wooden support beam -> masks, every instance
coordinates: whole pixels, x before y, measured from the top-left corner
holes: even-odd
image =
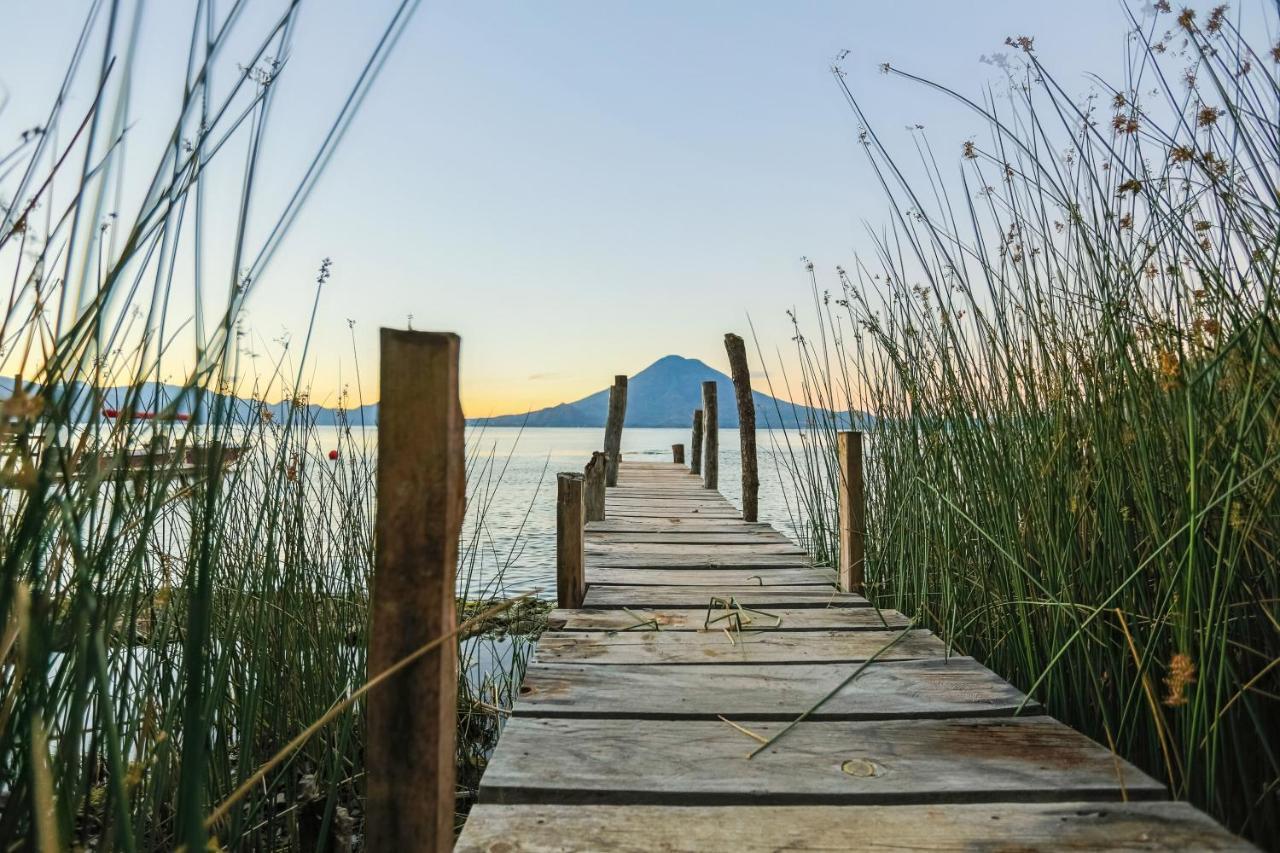
[[[672,444],[673,464],[684,464],[685,460],[685,447],[682,443]]]
[[[586,521],[603,521],[606,516],[606,484],[608,463],[606,454],[601,451],[596,451],[586,466],[584,472],[584,512]]]
[[[585,593],[584,509],[584,475],[575,473],[558,473],[557,480],[557,593],[558,606],[565,608],[580,608]]]
[[[617,375],[610,391],[604,443],[604,450],[608,457],[608,464],[606,480],[608,486],[615,486],[617,482],[622,432],[626,410],[627,384],[628,380],[626,375]]]
[[[739,417],[739,427],[742,491],[742,514],[744,521],[755,522],[758,518],[758,499],[759,483],[756,441],[756,417],[744,340],[736,334],[728,333],[724,338],[730,365]]]
[[[701,464],[703,437],[703,411],[699,409],[693,412],[690,464],[690,472],[695,475],[701,475]]]
[[[455,629],[455,576],[465,496],[464,424],[458,393],[459,337],[453,334],[393,330],[381,329],[380,406],[375,563],[368,671],[374,676]],[[367,788],[365,834],[369,850],[449,851],[452,847],[454,826],[457,642],[450,638],[369,692],[366,742]]]
[[[839,556],[838,573],[840,590],[862,593],[864,586],[865,554],[865,501],[863,467],[862,433],[855,431],[840,431],[837,436],[837,458],[840,478],[839,489]]]
[[[702,383],[704,434],[703,444],[704,448],[703,470],[704,488],[714,490],[718,488],[718,440],[717,383],[713,380]]]

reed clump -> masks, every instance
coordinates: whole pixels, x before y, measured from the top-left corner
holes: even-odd
[[[0,318],[0,617],[0,846],[37,850],[349,849],[359,841],[364,783],[364,707],[351,699],[366,684],[377,437],[357,403],[341,396],[335,425],[319,424],[305,384],[311,329],[300,347],[281,340],[278,358],[259,371],[241,321],[245,299],[267,279],[266,267],[417,4],[407,0],[390,11],[385,29],[310,157],[297,181],[275,197],[256,185],[280,80],[287,71],[300,4],[288,4],[274,21],[246,20],[244,4],[191,3],[190,56],[172,77],[174,114],[137,122],[132,76],[145,4],[91,3],[60,90],[44,122],[0,154],[0,269],[10,286]],[[520,678],[529,642],[509,623],[501,636],[469,636],[459,641],[459,778],[482,762]],[[502,480],[492,457],[473,444],[468,454],[468,511],[461,547],[459,597],[487,601],[502,598],[504,556],[486,554],[485,514]],[[317,299],[334,270],[326,258],[314,283]],[[161,127],[161,140],[135,136],[140,127]]]
[[[1042,65],[1029,36],[1009,39],[1008,85],[976,99],[885,64],[887,75],[965,104],[986,129],[980,138],[950,140],[944,156],[917,130],[919,171],[887,149],[837,67],[836,78],[863,128],[859,138],[890,200],[891,221],[872,236],[878,249],[824,288],[812,277],[817,325],[795,324],[801,394],[809,405],[844,410],[869,426],[867,580],[875,602],[907,612],[1045,703],[1048,710],[1137,764],[1236,831],[1273,848],[1280,833],[1276,799],[1280,776],[1280,562],[1280,139],[1278,46],[1252,44],[1229,9],[1175,13],[1162,1],[1148,18],[1131,17],[1125,79],[1076,98]],[[799,452],[780,456],[801,500],[816,552],[835,554],[835,418],[809,423]]]

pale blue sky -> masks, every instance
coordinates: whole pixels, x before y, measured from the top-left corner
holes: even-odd
[[[976,95],[999,74],[979,56],[1002,51],[1005,35],[1032,34],[1039,54],[1067,86],[1087,90],[1086,70],[1111,75],[1121,68],[1126,24],[1117,0],[1073,2],[590,2],[576,2],[423,3],[287,242],[249,303],[248,324],[261,339],[303,332],[319,258],[333,257],[333,276],[321,302],[314,378],[319,398],[351,378],[352,352],[346,319],[353,319],[367,397],[375,378],[377,327],[391,325],[458,331],[463,337],[464,402],[470,415],[520,409],[578,397],[671,352],[723,365],[722,334],[745,330],[748,311],[769,348],[789,342],[785,309],[808,300],[801,256],[811,257],[824,275],[868,246],[862,222],[882,223],[885,207],[856,140],[857,127],[827,69],[842,49],[849,80],[882,134],[907,146],[906,124],[924,124],[947,169],[959,162],[960,143],[983,127],[938,96],[876,71],[883,60]],[[282,192],[302,167],[394,5],[386,0],[307,2],[289,65],[279,83],[263,193]],[[6,3],[0,35],[0,79],[12,100],[0,119],[4,140],[42,119],[86,4],[70,0]],[[147,117],[170,112],[189,25],[188,3],[150,3],[135,110],[139,137],[164,129]]]

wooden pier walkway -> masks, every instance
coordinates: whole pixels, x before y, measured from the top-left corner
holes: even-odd
[[[606,500],[607,520],[586,524],[586,595],[581,608],[554,610],[456,849],[467,851],[879,850],[1253,849],[1187,804],[1167,802],[1165,786],[1030,703],[1018,713],[1023,694],[970,657],[954,655],[929,631],[910,629],[903,614],[873,609],[862,596],[835,591],[833,571],[814,566],[802,550],[765,523],[744,523],[737,509],[680,464],[624,462]],[[879,652],[876,660],[773,745],[748,759],[751,752],[842,683]]]

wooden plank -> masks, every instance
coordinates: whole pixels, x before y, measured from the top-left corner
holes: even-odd
[[[655,720],[511,718],[482,781],[481,803],[611,803],[666,805],[907,804],[984,802],[996,799],[1007,802],[1150,800],[1165,797],[1164,786],[1079,733],[1046,716],[1004,718],[806,722],[794,726],[784,739],[748,761],[746,756],[758,743],[725,723],[693,720],[677,725]],[[765,738],[778,732],[786,723],[757,721],[749,727]]]
[[[737,515],[723,510],[703,509],[705,510],[693,509],[647,508],[616,508],[612,506],[607,506],[607,514],[611,517],[626,519],[634,518],[677,521],[682,520],[694,520],[710,518],[717,519],[736,519]]]
[[[729,501],[716,498],[692,498],[681,495],[657,496],[631,496],[606,493],[607,504],[611,506],[649,506],[669,508],[688,507],[692,508],[711,507],[728,507],[732,506]]]
[[[591,585],[654,586],[697,588],[713,588],[728,585],[753,585],[759,588],[774,586],[810,586],[816,589],[834,589],[834,574],[825,569],[765,566],[723,569],[653,569],[630,567],[617,568],[588,565],[587,578]]]
[[[851,675],[851,664],[763,664],[749,667],[710,665],[616,665],[607,667],[538,661],[529,666],[514,712],[517,716],[684,720],[728,718],[738,722],[792,720],[809,709]],[[955,657],[945,660],[923,660],[874,663],[811,714],[811,721],[1013,716],[1024,695],[971,658]],[[1039,706],[1033,702],[1024,713],[1039,713]]]
[[[698,542],[688,543],[666,541],[630,542],[603,541],[595,536],[587,540],[587,547],[598,553],[619,554],[693,556],[713,554],[742,555],[780,554],[807,557],[807,552],[787,541],[778,542],[759,539],[733,542],[719,542],[713,547]]]
[[[657,521],[606,519],[605,521],[588,523],[587,533],[653,533],[676,534],[715,533],[745,533],[754,532],[765,533],[774,531],[767,524],[746,524],[736,520],[727,521],[713,520],[679,520],[668,523]]]
[[[743,665],[767,663],[855,663],[865,661],[890,643],[901,632],[889,631],[831,631],[805,632],[751,631],[727,635],[724,631],[692,632],[633,631],[629,632],[544,632],[536,646],[535,657],[539,661],[597,664],[706,664]],[[912,630],[908,636],[881,654],[877,661],[941,658],[946,655],[946,646],[928,631]]]
[[[878,630],[904,628],[909,620],[896,610],[877,610],[869,607],[834,607],[830,608],[776,608],[760,613],[747,612],[744,617],[757,627],[770,627],[781,621],[773,630],[783,631],[848,630]],[[615,631],[633,629],[639,624],[653,619],[662,631],[680,631],[703,630],[707,617],[707,608],[698,609],[555,609],[547,617],[549,629],[555,631]],[[712,617],[727,615],[734,611],[718,608],[711,613]],[[728,624],[717,620],[716,625]]]
[[[795,587],[724,586],[703,588],[689,587],[667,588],[661,587],[601,585],[590,585],[582,606],[590,608],[657,608],[662,609],[707,608],[712,598],[734,599],[744,607],[775,608],[784,607],[807,608],[842,607],[866,607],[870,604],[861,596],[805,586]]]
[[[608,552],[589,552],[587,564],[591,566],[602,566],[611,569],[716,569],[733,566],[743,569],[760,569],[771,566],[775,569],[813,569],[813,564],[806,555],[788,555],[781,553],[707,553],[699,556],[628,555]],[[832,570],[832,584],[837,582]]]
[[[693,497],[686,497],[682,494],[664,494],[660,497],[653,494],[619,494],[607,491],[607,501],[615,506],[660,506],[664,507],[681,506],[701,507],[706,506],[731,506],[733,504],[721,498]]]
[[[1056,853],[1063,850],[1183,850],[1243,852],[1256,849],[1222,829],[1210,818],[1183,802],[1086,803],[1069,802],[872,806],[663,807],[649,806],[479,805],[472,810],[455,849],[459,853],[577,853],[606,850],[624,853],[723,851],[762,853],[823,849],[899,853],[910,850],[949,851],[1016,851],[1020,853]]]
[[[465,507],[464,422],[458,396],[458,335],[381,329],[381,446],[377,469],[376,548],[368,670],[378,675],[455,629],[455,580],[459,538]],[[442,642],[394,675],[368,696],[366,833],[370,849],[442,851],[452,849],[455,769],[457,642]]]
[[[788,539],[780,534],[763,531],[737,532],[640,531],[620,532],[602,532],[590,527],[587,539],[587,545],[643,544],[698,545],[702,546],[713,545],[772,543],[795,545]]]

